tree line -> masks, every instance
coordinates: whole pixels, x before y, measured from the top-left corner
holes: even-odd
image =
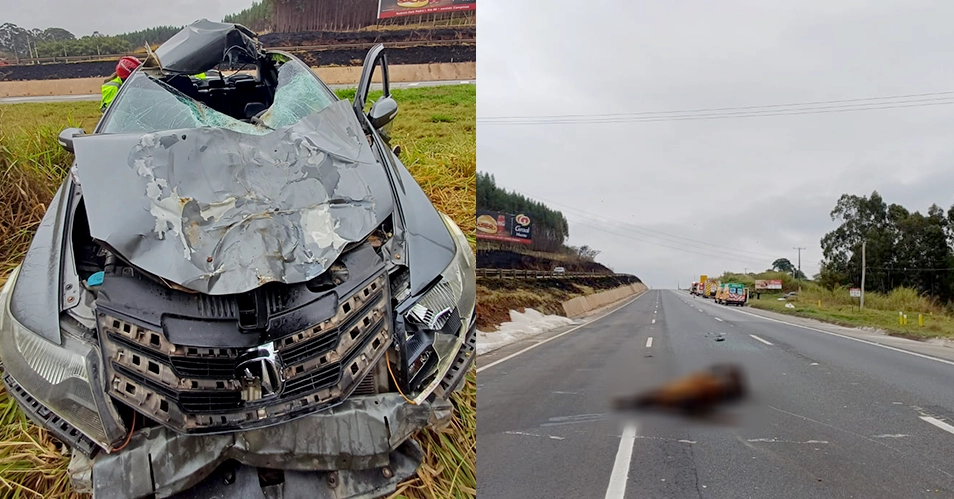
[[[5,53],[7,57],[17,60],[21,59],[78,56],[107,55],[128,53],[146,45],[155,45],[163,43],[181,30],[182,26],[160,26],[132,32],[109,36],[95,31],[91,34],[79,38],[64,28],[30,29],[23,28],[12,23],[5,23],[0,26],[0,52]]]
[[[554,252],[563,250],[565,241],[569,234],[567,220],[561,212],[552,209],[542,203],[535,201],[515,192],[511,192],[497,186],[493,175],[485,173],[477,172],[476,203],[477,208],[514,214],[524,213],[532,220],[532,241],[531,248],[537,250]],[[591,248],[585,247],[581,256],[595,257],[596,253],[591,253]],[[575,248],[578,253],[580,249]]]
[[[263,32],[272,30],[273,26],[272,22],[273,16],[273,0],[263,0],[259,2],[253,2],[252,6],[237,13],[225,16],[222,22],[241,24],[256,32]]]
[[[864,243],[866,268],[865,281],[866,290],[886,293],[898,287],[908,287],[946,302],[954,301],[954,206],[946,211],[935,203],[925,213],[913,212],[898,204],[889,204],[875,191],[870,196],[842,195],[830,215],[833,221],[841,223],[836,229],[826,234],[821,241],[824,258],[816,281],[830,289],[836,286],[859,286],[861,282],[862,258],[862,244]]]

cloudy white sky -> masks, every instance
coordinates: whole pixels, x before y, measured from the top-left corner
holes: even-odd
[[[618,271],[635,273],[656,288],[671,288],[703,273],[716,276],[724,271],[763,270],[778,256],[797,262],[795,247],[802,247],[802,269],[808,276],[818,272],[821,236],[836,226],[828,215],[842,193],[866,195],[877,189],[887,200],[923,212],[934,202],[948,209],[954,200],[954,93],[943,95],[945,105],[821,114],[704,120],[602,123],[517,125],[490,123],[493,117],[613,114],[756,106],[954,91],[954,2],[802,0],[795,2],[673,0],[669,2],[482,0],[478,21],[478,169],[495,175],[497,183],[561,209],[570,221],[571,245],[587,244],[603,252],[597,259]]]
[[[67,29],[78,37],[88,35],[95,31],[109,35],[113,35],[163,25],[182,26],[202,18],[220,22],[225,15],[238,12],[251,6],[253,0],[168,0],[144,2],[140,1],[134,2],[119,0],[30,0],[26,1],[12,0],[0,0],[0,24],[10,22],[27,29],[57,27]]]

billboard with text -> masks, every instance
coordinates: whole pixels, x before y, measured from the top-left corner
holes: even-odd
[[[527,244],[532,243],[532,223],[529,217],[523,213],[515,215],[486,210],[477,210],[477,238],[480,239],[513,242]]]
[[[384,19],[398,17],[431,14],[455,12],[456,11],[475,11],[475,0],[379,0],[378,13],[378,19]]]
[[[782,290],[782,280],[755,280],[755,290]]]

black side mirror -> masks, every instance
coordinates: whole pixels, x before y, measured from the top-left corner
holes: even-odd
[[[74,137],[78,136],[85,135],[85,131],[80,128],[67,128],[60,132],[58,139],[59,144],[66,150],[74,153],[73,142]]]
[[[391,96],[379,98],[372,106],[368,115],[372,125],[376,129],[381,129],[393,121],[398,112],[398,104]]]

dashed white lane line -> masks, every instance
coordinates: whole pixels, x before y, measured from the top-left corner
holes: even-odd
[[[721,318],[715,317],[715,321],[716,320],[720,322],[724,322]]]
[[[648,337],[646,344],[646,348],[650,348],[651,347],[653,342],[653,338],[652,337]]]
[[[930,416],[918,416],[923,420],[929,423],[950,433],[954,434],[954,426],[951,425],[945,422]]]
[[[938,362],[950,365],[954,365],[954,361],[939,358],[879,343],[858,338],[811,327],[779,320],[739,310],[736,310],[736,312],[761,319],[786,325],[796,327],[850,340],[898,352],[907,354],[921,358]]]
[[[619,446],[609,483],[605,495],[605,499],[623,499],[625,495],[626,486],[628,479],[628,475],[637,432],[637,427],[634,422],[630,422],[624,429]]]
[[[655,324],[656,323],[656,319],[654,319],[656,318],[652,319],[652,324]]]
[[[749,336],[767,345],[771,346],[773,345],[772,343],[753,334],[750,334]]]
[[[557,335],[551,337],[538,343],[536,343],[510,355],[490,363],[485,366],[478,367],[476,371],[478,374],[483,371],[516,357],[539,346],[566,335],[588,325],[591,325],[600,320],[616,312],[625,308],[646,294],[647,293],[643,293],[625,304],[587,323],[577,326]]]

